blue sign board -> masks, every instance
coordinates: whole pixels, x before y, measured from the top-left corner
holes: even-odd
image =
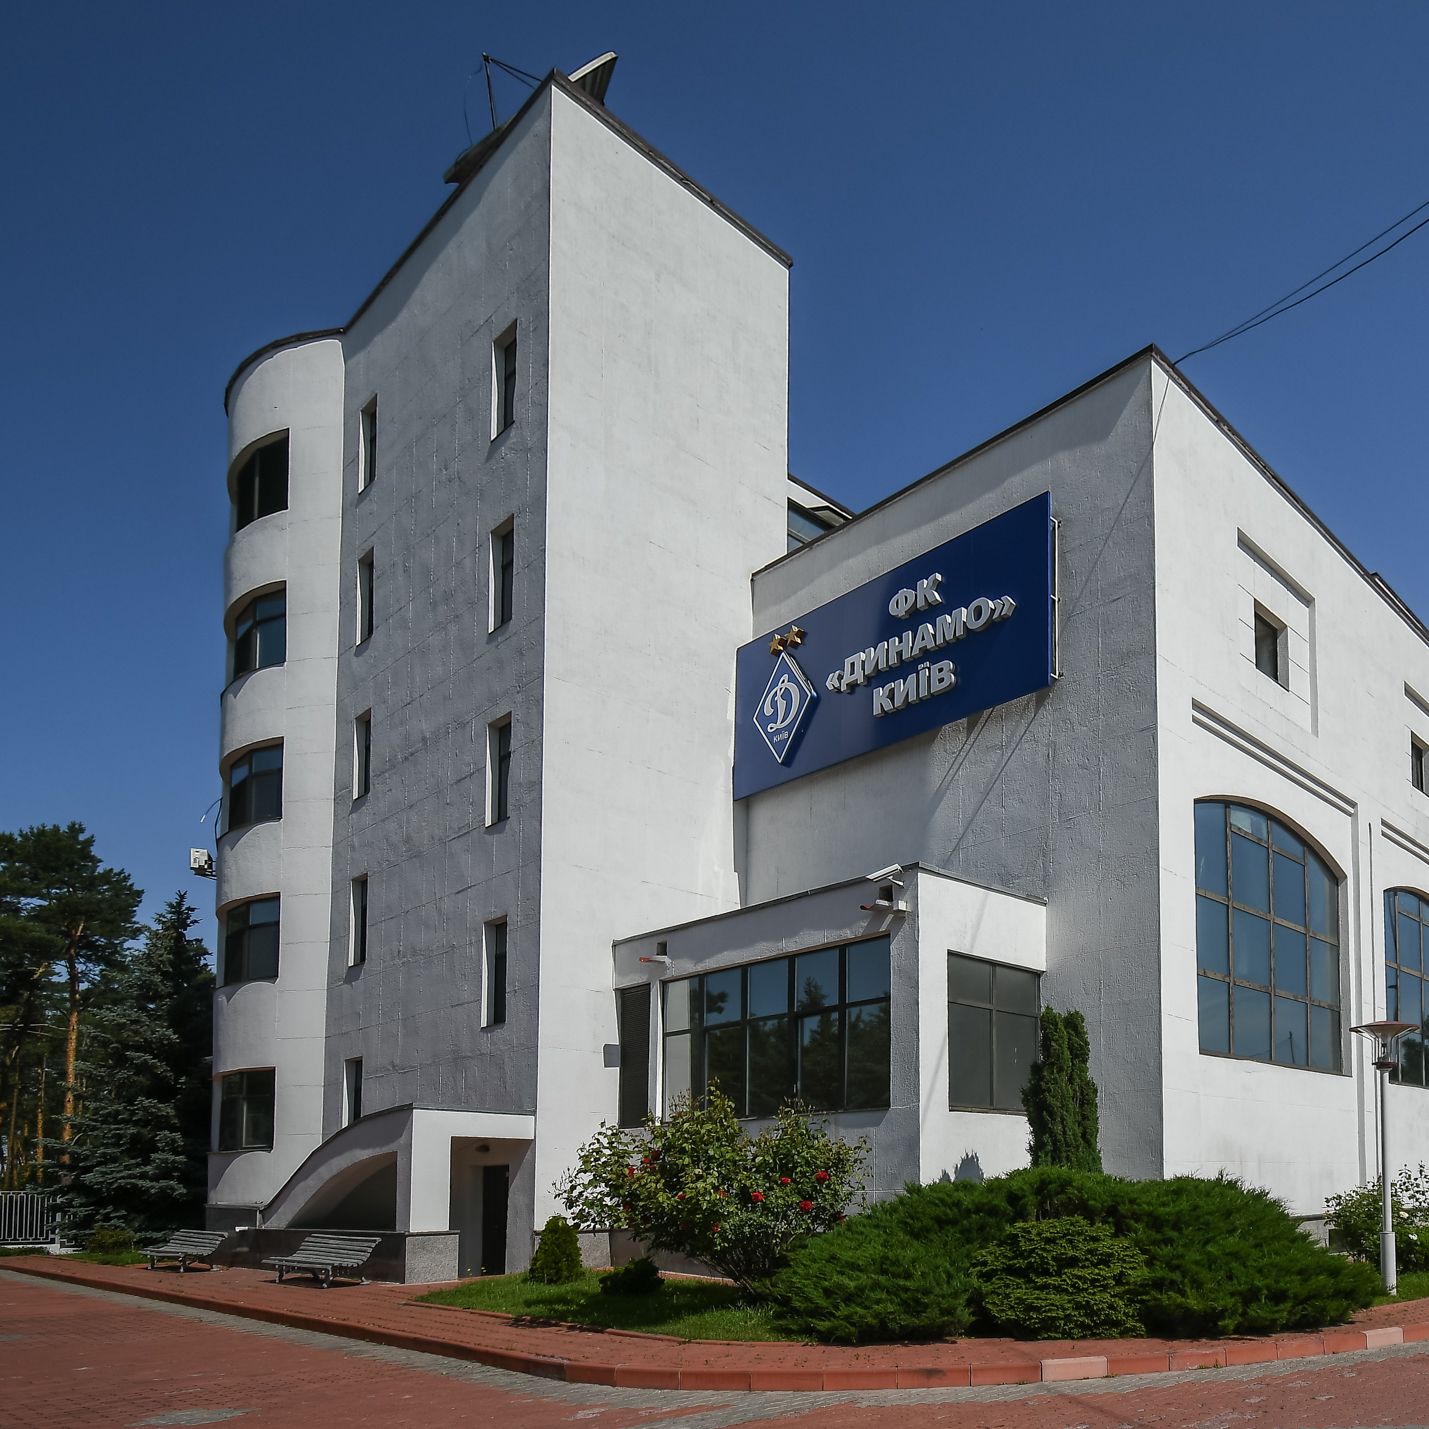
[[[742,798],[1043,689],[1054,678],[1053,621],[1054,548],[1050,493],[1043,493],[740,648],[737,655],[734,797]]]

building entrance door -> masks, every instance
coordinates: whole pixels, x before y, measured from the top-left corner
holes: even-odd
[[[481,1273],[489,1275],[505,1274],[509,1186],[509,1165],[485,1165],[482,1170],[481,1221]]]

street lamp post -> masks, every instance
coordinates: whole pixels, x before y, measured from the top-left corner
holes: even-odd
[[[1397,1293],[1397,1264],[1395,1234],[1393,1229],[1390,1179],[1391,1167],[1388,1126],[1387,1099],[1389,1073],[1396,1067],[1394,1044],[1403,1033],[1414,1029],[1418,1024],[1386,1020],[1354,1026],[1350,1030],[1371,1040],[1375,1049],[1373,1066],[1379,1073],[1380,1104],[1379,1109],[1379,1165],[1381,1188],[1381,1216],[1380,1255],[1381,1273],[1386,1294],[1393,1296]]]

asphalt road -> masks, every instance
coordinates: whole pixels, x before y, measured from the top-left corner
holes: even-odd
[[[959,1429],[1100,1429],[1104,1426],[1155,1426],[1159,1429],[1352,1429],[1357,1426],[1429,1427],[1429,1344],[1335,1356],[1329,1359],[1075,1384],[962,1390],[841,1393],[681,1393],[571,1386],[457,1361],[76,1287],[38,1281],[0,1270],[0,1425],[7,1429],[233,1424],[239,1429],[298,1429],[475,1425],[506,1429],[583,1423],[606,1429],[673,1421],[687,1429],[772,1424],[823,1429],[955,1426]]]

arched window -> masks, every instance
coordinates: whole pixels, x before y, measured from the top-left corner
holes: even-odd
[[[1339,1072],[1341,1068],[1339,914],[1339,881],[1321,858],[1294,831],[1258,809],[1219,801],[1202,801],[1195,805],[1199,1035],[1201,1052]]]
[[[1386,965],[1387,1017],[1416,1024],[1420,1030],[1404,1033],[1396,1043],[1398,1065],[1393,1075],[1394,1081],[1417,1086],[1427,1086],[1425,1020],[1429,1015],[1429,992],[1424,984],[1429,977],[1429,900],[1413,890],[1397,889],[1386,893]]]

